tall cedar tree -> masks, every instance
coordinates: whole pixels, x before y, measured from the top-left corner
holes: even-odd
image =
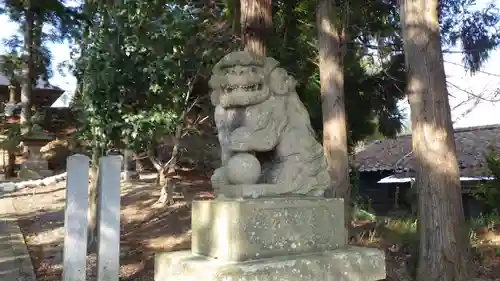
[[[465,229],[465,219],[463,209],[456,152],[444,69],[438,18],[438,0],[401,0],[400,5],[401,21],[408,80],[407,89],[411,111],[413,138],[413,151],[417,162],[416,173],[416,180],[419,196],[419,237],[420,242],[417,281],[468,281],[468,242]]]
[[[345,221],[346,227],[349,231],[351,222],[350,209],[350,194],[347,139],[347,127],[344,97],[344,67],[343,62],[344,52],[342,43],[345,39],[344,25],[334,23],[332,18],[335,14],[334,0],[318,0],[317,18],[317,22],[319,46],[319,66],[322,110],[323,118],[323,145],[328,166],[328,170],[332,180],[331,188],[333,197],[344,199],[345,209]]]
[[[267,40],[271,34],[273,29],[272,20],[272,0],[241,0],[240,2],[241,16],[241,28],[244,50],[258,55],[265,56],[267,55]]]
[[[26,5],[24,27],[24,56],[26,59],[26,66],[24,69],[23,79],[21,91],[21,109],[20,122],[22,126],[22,132],[26,134],[31,132],[31,110],[34,74],[34,64],[33,64],[35,48],[34,44],[35,42],[34,34],[35,28],[35,14],[33,10],[33,4],[31,0],[27,0]],[[28,146],[24,146],[24,152],[27,153]]]

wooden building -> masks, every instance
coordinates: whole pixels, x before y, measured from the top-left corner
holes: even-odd
[[[360,193],[370,198],[374,210],[380,213],[386,213],[392,209],[408,207],[409,203],[407,199],[414,176],[415,160],[412,153],[412,142],[411,135],[403,135],[393,139],[378,140],[367,146],[356,154],[353,160],[353,164],[359,170],[360,186]],[[482,181],[491,179],[491,173],[488,168],[484,155],[493,149],[500,152],[500,125],[495,125],[461,128],[455,129],[454,133],[459,167],[460,168],[463,193],[464,209],[468,215],[475,216],[482,212],[481,202],[476,201],[471,194],[471,190]]]
[[[38,110],[51,112],[50,107],[65,91],[44,81],[39,80],[34,90],[31,99],[33,107]],[[0,104],[5,105],[9,100],[10,96],[9,85],[9,81],[7,77],[0,72]],[[12,167],[8,167],[9,163],[9,154],[6,149],[0,147],[0,171],[4,172],[12,170]],[[3,116],[2,121],[0,124],[3,129],[7,123],[14,124],[19,123],[19,114],[15,114],[15,116],[9,117]],[[52,141],[52,135],[47,131],[47,137],[42,141],[47,142]],[[20,102],[20,89],[17,89],[16,94],[16,102]],[[50,124],[50,120],[48,120],[48,124]],[[11,154],[10,157],[14,157]]]

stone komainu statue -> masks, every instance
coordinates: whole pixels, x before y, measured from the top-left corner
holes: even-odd
[[[228,180],[227,165],[229,160],[234,154],[245,152],[252,153],[259,161],[262,168],[256,184],[265,184],[275,190],[269,190],[269,195],[301,195],[321,197],[330,184],[330,180],[322,147],[315,139],[315,134],[310,123],[308,112],[296,93],[296,80],[282,68],[278,67],[278,62],[272,58],[261,57],[245,52],[234,52],[225,56],[215,65],[210,82],[212,103],[215,107],[215,118],[221,149],[221,167],[216,169],[211,179],[214,189],[233,184]]]

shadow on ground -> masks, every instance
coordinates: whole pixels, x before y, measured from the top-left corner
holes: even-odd
[[[171,251],[189,249],[191,236],[190,207],[180,199],[175,205],[162,208],[150,208],[157,199],[160,192],[151,182],[144,182],[138,181],[122,186],[121,217],[121,231],[120,280],[154,280],[152,259],[154,251]],[[64,209],[65,191],[64,182],[56,185],[37,188],[35,193],[28,189],[15,192],[11,195],[17,213],[19,224],[25,238],[38,281],[60,281],[62,276],[62,254],[64,235]],[[201,176],[196,179],[183,179],[179,181],[195,193],[201,190],[207,190],[207,178]],[[89,254],[87,261],[87,281],[96,281],[96,258],[94,254]]]
[[[62,188],[48,190],[48,191],[41,192],[37,192],[37,191],[33,189],[28,189],[31,190],[36,194],[41,195],[46,194],[50,194],[65,190],[65,188],[64,187],[60,187]],[[3,199],[4,198],[13,198],[25,196],[24,194],[12,193],[6,193],[2,194]]]
[[[23,236],[19,235],[19,230],[16,225],[15,217],[11,214],[5,214],[0,220],[0,280],[23,280],[32,281],[34,277],[33,274],[33,269],[31,265],[30,257],[26,252]]]

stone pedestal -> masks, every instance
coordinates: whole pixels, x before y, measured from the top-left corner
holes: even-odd
[[[48,164],[47,160],[43,158],[40,151],[41,147],[40,146],[30,145],[29,148],[29,155],[20,168],[18,177],[24,180],[33,180],[45,178],[53,175],[52,171],[48,169]]]
[[[276,280],[299,281],[373,281],[385,279],[385,258],[383,252],[376,249],[352,247],[347,246],[347,237],[344,226],[343,201],[339,199],[290,197],[285,198],[237,200],[219,199],[211,201],[194,201],[192,208],[192,250],[169,253],[157,253],[155,257],[155,281],[188,280],[223,281],[258,281]]]
[[[139,174],[138,172],[130,171],[122,171],[120,175],[121,179],[121,180],[126,181],[135,180],[139,180]]]
[[[20,169],[19,172],[18,177],[23,180],[34,180],[41,179],[52,176],[53,174],[54,173],[50,170],[46,169],[35,169],[27,167],[23,165]]]

